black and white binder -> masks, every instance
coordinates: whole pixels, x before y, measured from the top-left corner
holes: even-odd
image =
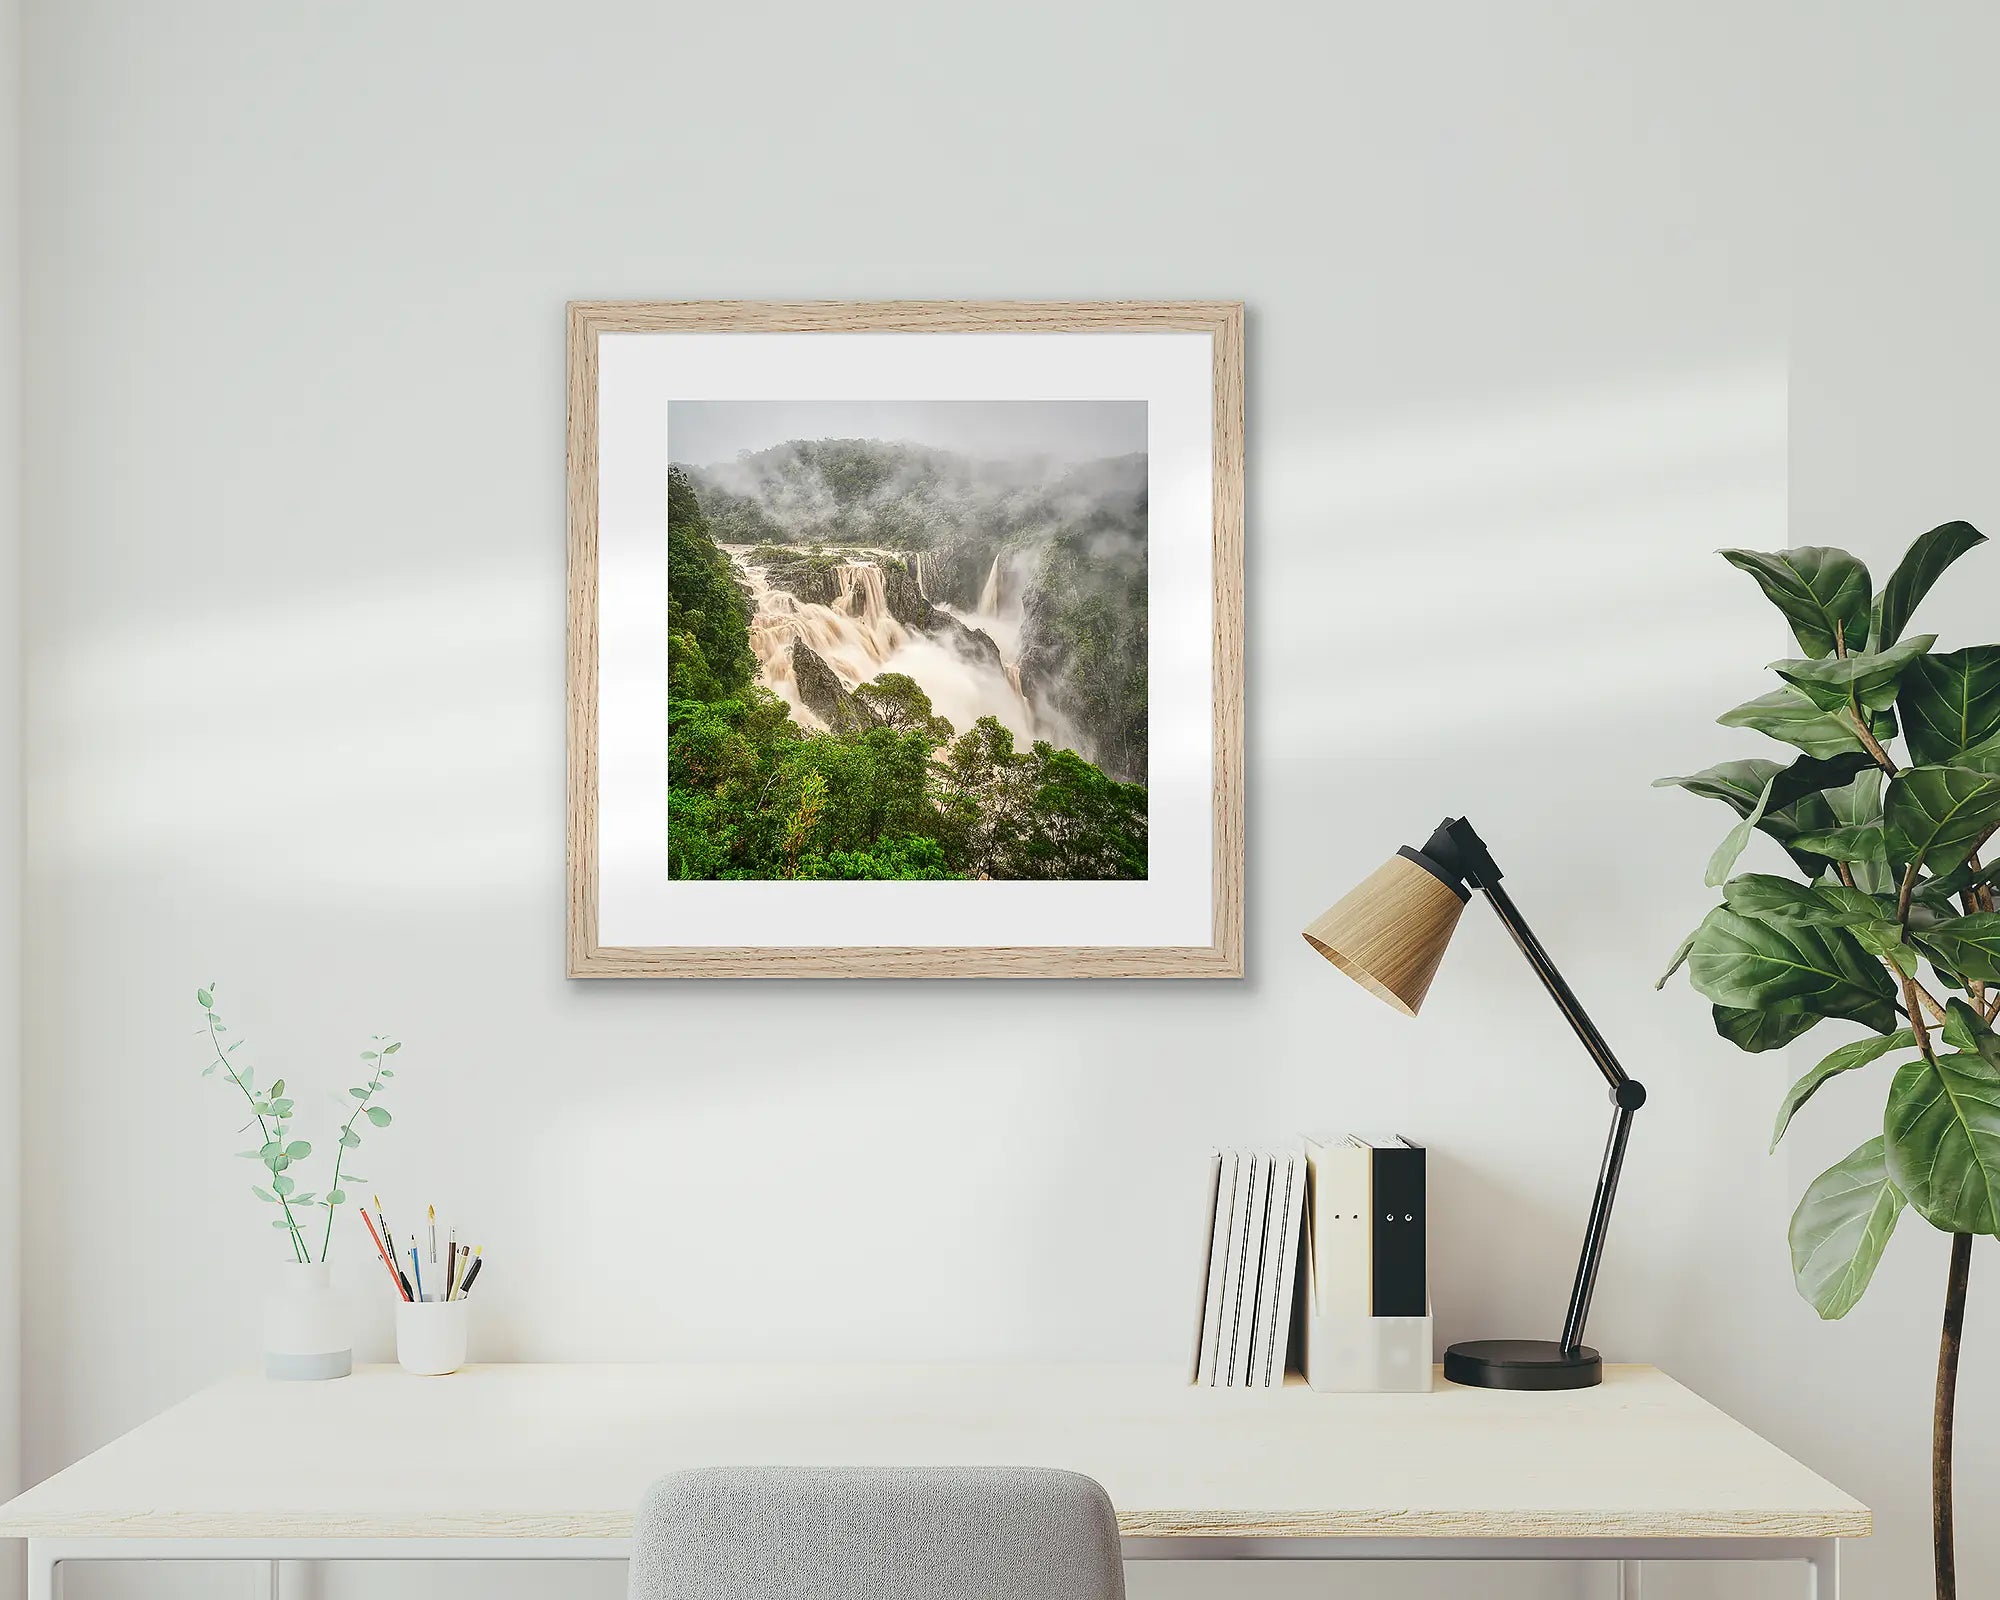
[[[1424,1149],[1401,1137],[1356,1140],[1370,1148],[1370,1221],[1372,1269],[1371,1312],[1376,1317],[1421,1317],[1427,1315],[1426,1174]]]

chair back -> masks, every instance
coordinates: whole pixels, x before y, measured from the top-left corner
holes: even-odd
[[[1072,1472],[1022,1467],[857,1468],[727,1467],[673,1473],[651,1486],[636,1520],[629,1600],[1125,1600],[1116,1515],[1104,1490],[1092,1479]]]

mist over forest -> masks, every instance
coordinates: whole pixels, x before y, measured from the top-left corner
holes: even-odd
[[[1054,725],[1066,724],[1079,752],[1122,780],[1145,782],[1147,766],[1147,457],[1131,454],[1078,464],[1037,457],[991,460],[912,443],[859,439],[792,440],[721,464],[683,467],[720,544],[874,547],[921,556],[922,579],[930,600],[963,611],[976,608],[997,565],[1000,607],[1020,611],[1018,662],[1023,694]]]
[[[669,482],[670,865],[676,877],[1129,878],[1146,876],[1147,676],[1147,460],[1141,453],[1076,463],[1032,455],[993,460],[919,444],[863,439],[794,439],[717,464],[675,464]]]

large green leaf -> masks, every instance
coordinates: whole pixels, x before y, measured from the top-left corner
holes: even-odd
[[[1796,920],[1836,926],[1841,925],[1841,919],[1832,906],[1822,901],[1813,886],[1769,874],[1746,874],[1731,879],[1724,887],[1726,905],[1748,917],[1785,916]]]
[[[1881,1033],[1894,1028],[1894,989],[1887,975],[1844,930],[1782,920],[1746,917],[1724,905],[1711,911],[1698,930],[1689,963],[1692,984],[1716,1005],[1739,1010],[1761,1011],[1792,1001],[1821,1016],[1847,1016]]]
[[[1952,521],[1929,530],[1915,539],[1875,602],[1869,648],[1879,650],[1897,642],[1910,616],[1941,574],[1957,558],[1985,540],[1975,527],[1964,521]]]
[[[2000,862],[1990,863],[1974,871],[1969,862],[1945,874],[1924,879],[1915,890],[1916,902],[1948,906],[1952,897],[1975,885],[1991,885],[2000,881]]]
[[[1893,902],[1841,884],[1805,885],[1771,875],[1749,874],[1731,880],[1725,887],[1725,903],[1741,914],[1753,917],[1778,917],[1821,926],[1845,928],[1871,955],[1892,961],[1902,972],[1913,976],[1917,969],[1916,953],[1903,941]]]
[[[1824,546],[1765,553],[1738,549],[1723,549],[1723,559],[1754,577],[1766,595],[1787,618],[1802,649],[1811,657],[1834,654],[1838,640],[1844,640],[1851,650],[1865,647],[1870,619],[1871,581],[1866,567],[1848,552]]]
[[[1789,1236],[1795,1280],[1801,1294],[1825,1320],[1844,1317],[1865,1291],[1906,1202],[1885,1166],[1883,1138],[1869,1140],[1810,1184],[1791,1221]]]
[[[1728,710],[1716,720],[1724,726],[1749,728],[1800,748],[1808,755],[1822,759],[1865,750],[1853,725],[1846,718],[1820,709],[1799,690],[1788,685]]]
[[[1912,937],[1920,948],[1944,967],[1963,978],[2000,983],[2000,913],[1982,912],[1959,917],[1913,933]]]
[[[1760,1053],[1785,1047],[1822,1020],[1821,1016],[1795,1001],[1777,1003],[1768,1009],[1744,1009],[1716,1005],[1712,1007],[1712,1021],[1717,1034],[1747,1053]]]
[[[1717,846],[1708,863],[1704,878],[1705,885],[1715,889],[1723,886],[1747,844],[1752,833],[1760,824],[1768,806],[1775,778],[1764,787],[1751,811],[1744,815]]]
[[[1895,703],[1900,680],[1910,665],[1925,654],[1936,640],[1936,635],[1919,635],[1881,652],[1864,652],[1844,657],[1779,660],[1769,666],[1823,710],[1838,711],[1856,702],[1870,712],[1883,711]]]
[[[1796,1112],[1831,1078],[1867,1065],[1896,1049],[1916,1049],[1916,1038],[1911,1030],[1903,1029],[1891,1034],[1864,1038],[1839,1047],[1797,1080],[1788,1091],[1777,1113],[1769,1147],[1775,1151]]]
[[[1771,796],[1757,827],[1784,845],[1802,871],[1813,877],[1825,869],[1825,859],[1791,848],[1790,839],[1803,830],[1834,825],[1828,801],[1832,795],[1848,792],[1842,787],[1879,770],[1865,752],[1852,752],[1824,760],[1801,755],[1788,766],[1762,759],[1730,761],[1693,774],[1656,779],[1653,787],[1678,786],[1703,797],[1721,800],[1741,817],[1753,810],[1768,784]]]
[[[1947,1003],[1947,1016],[1942,1030],[1945,1041],[1960,1050],[1980,1055],[2000,1070],[2000,1039],[1980,1014],[1965,1001],[1953,999]]]
[[[1889,781],[1884,801],[1884,838],[1890,863],[1899,873],[1914,865],[1941,874],[1956,869],[2000,818],[2000,776],[1949,766],[1919,766],[1905,769]]]
[[[1887,846],[1883,828],[1879,823],[1857,826],[1840,826],[1804,831],[1794,837],[1797,847],[1834,860],[1848,862],[1887,861]]]
[[[1939,1056],[1935,1064],[1922,1058],[1900,1067],[1891,1085],[1884,1122],[1889,1174],[1924,1219],[1945,1232],[2000,1233],[2000,1067],[1976,1052],[1962,1051]]]
[[[1748,917],[1783,917],[1824,926],[1847,927],[1894,916],[1894,906],[1837,885],[1809,885],[1773,875],[1747,874],[1730,879],[1725,888],[1725,902],[1734,910]]]
[[[1911,755],[1917,764],[1943,764],[2000,733],[2000,645],[1983,645],[1926,657],[1913,664],[1903,676],[1898,702]]]
[[[1871,760],[1847,785],[1827,789],[1821,799],[1834,825],[1844,827],[1880,826],[1882,814],[1883,772]],[[1871,894],[1886,894],[1894,891],[1895,885],[1884,852],[1862,856],[1850,864],[1856,887]]]
[[[1951,764],[1991,773],[2000,773],[2000,734],[1986,739],[1951,757]]]

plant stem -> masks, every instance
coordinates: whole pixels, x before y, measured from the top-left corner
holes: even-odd
[[[1953,1445],[1956,1383],[1972,1244],[1972,1235],[1958,1232],[1953,1237],[1938,1363],[1933,1422],[1932,1474],[1935,1600],[1957,1600],[1953,1515]]]
[[[342,1128],[336,1147],[336,1160],[328,1195],[339,1193],[341,1186],[341,1177],[347,1145],[346,1136],[365,1109],[380,1083],[379,1056],[378,1065],[368,1087],[368,1095],[359,1100],[349,1118]],[[323,1264],[327,1257],[336,1206],[329,1199],[327,1222],[319,1259]]]
[[[1899,771],[1898,766],[1867,726],[1866,718],[1850,708],[1850,720],[1861,742],[1871,756],[1886,774],[1893,778]]]
[[[1937,1065],[1937,1058],[1934,1052],[1928,1028],[1923,1019],[1922,1010],[1916,997],[1918,986],[1913,979],[1906,976],[1902,978],[1905,994],[1906,1010],[1922,1054],[1928,1063],[1935,1069]]]
[[[206,1018],[209,1036],[218,1063],[250,1104],[264,1143],[270,1143],[272,1135],[262,1113],[257,1111],[255,1097],[237,1074],[216,1034],[213,1009],[208,1009]],[[281,1206],[297,1260],[303,1265],[311,1262],[311,1254],[285,1196],[278,1195],[278,1202]]]

